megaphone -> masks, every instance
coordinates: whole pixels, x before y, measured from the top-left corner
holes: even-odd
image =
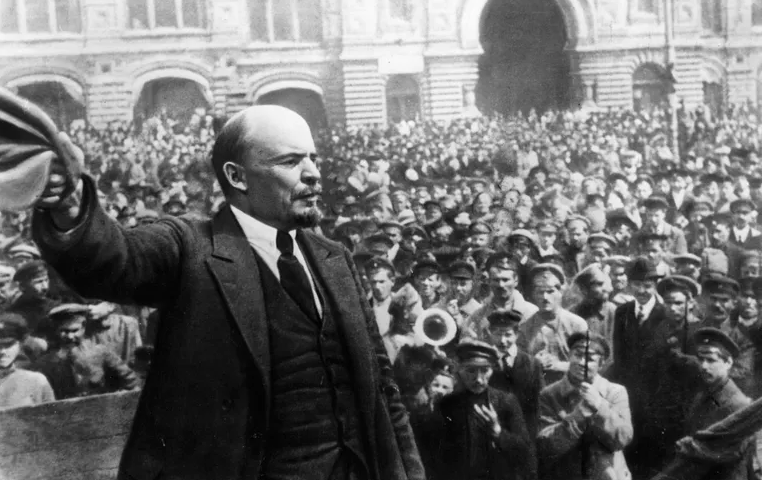
[[[414,334],[425,343],[436,347],[446,345],[454,339],[457,333],[457,324],[453,317],[445,310],[437,308],[431,308],[422,312],[417,318],[413,328]]]

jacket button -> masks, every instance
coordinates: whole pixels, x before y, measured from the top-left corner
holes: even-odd
[[[224,399],[222,402],[222,410],[225,411],[229,411],[232,407],[233,401],[230,399]]]

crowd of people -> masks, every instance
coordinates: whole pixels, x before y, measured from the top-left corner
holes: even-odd
[[[662,471],[680,450],[681,440],[738,410],[762,394],[762,231],[762,165],[758,157],[762,126],[755,109],[743,104],[712,115],[703,109],[680,111],[679,158],[667,147],[666,120],[661,114],[615,109],[582,113],[566,111],[493,118],[478,117],[442,122],[403,122],[398,125],[337,128],[316,133],[323,188],[323,217],[317,232],[341,243],[352,253],[408,411],[428,479],[646,479]],[[120,305],[80,297],[42,259],[29,231],[30,212],[5,212],[0,229],[0,407],[13,407],[101,393],[139,389],[150,369],[159,311],[139,305]],[[166,216],[208,219],[225,203],[208,161],[218,122],[201,110],[184,126],[162,115],[140,126],[114,123],[101,130],[77,122],[69,136],[84,150],[87,171],[96,180],[102,205],[125,229],[160,221]],[[752,437],[733,462],[702,462],[699,478],[756,478],[761,474]]]

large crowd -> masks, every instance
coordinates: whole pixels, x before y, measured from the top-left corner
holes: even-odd
[[[681,448],[680,440],[737,410],[762,395],[762,216],[762,163],[759,158],[762,124],[754,107],[742,104],[711,114],[707,109],[679,110],[678,157],[672,153],[664,114],[617,109],[455,119],[447,122],[404,122],[389,126],[333,128],[315,133],[325,212],[317,231],[343,244],[353,255],[409,414],[429,479],[546,478],[645,479],[661,471]],[[31,239],[30,212],[4,212],[0,224],[0,408],[141,388],[150,367],[159,310],[137,305],[119,305],[80,297],[45,263]],[[96,180],[103,207],[127,229],[162,220],[164,216],[212,217],[225,203],[208,161],[219,121],[200,110],[183,126],[160,114],[138,126],[115,121],[101,130],[77,121],[68,134],[84,151],[87,172]],[[710,478],[753,478],[761,474],[751,438],[735,461],[709,465]],[[474,411],[463,411],[478,397]]]

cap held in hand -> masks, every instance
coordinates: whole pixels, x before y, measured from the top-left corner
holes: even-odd
[[[0,87],[0,209],[20,211],[32,207],[42,196],[48,183],[55,162],[59,161],[64,170],[65,186],[60,198],[65,198],[75,189],[82,167],[74,152],[62,141],[55,123],[39,107],[4,88]]]

